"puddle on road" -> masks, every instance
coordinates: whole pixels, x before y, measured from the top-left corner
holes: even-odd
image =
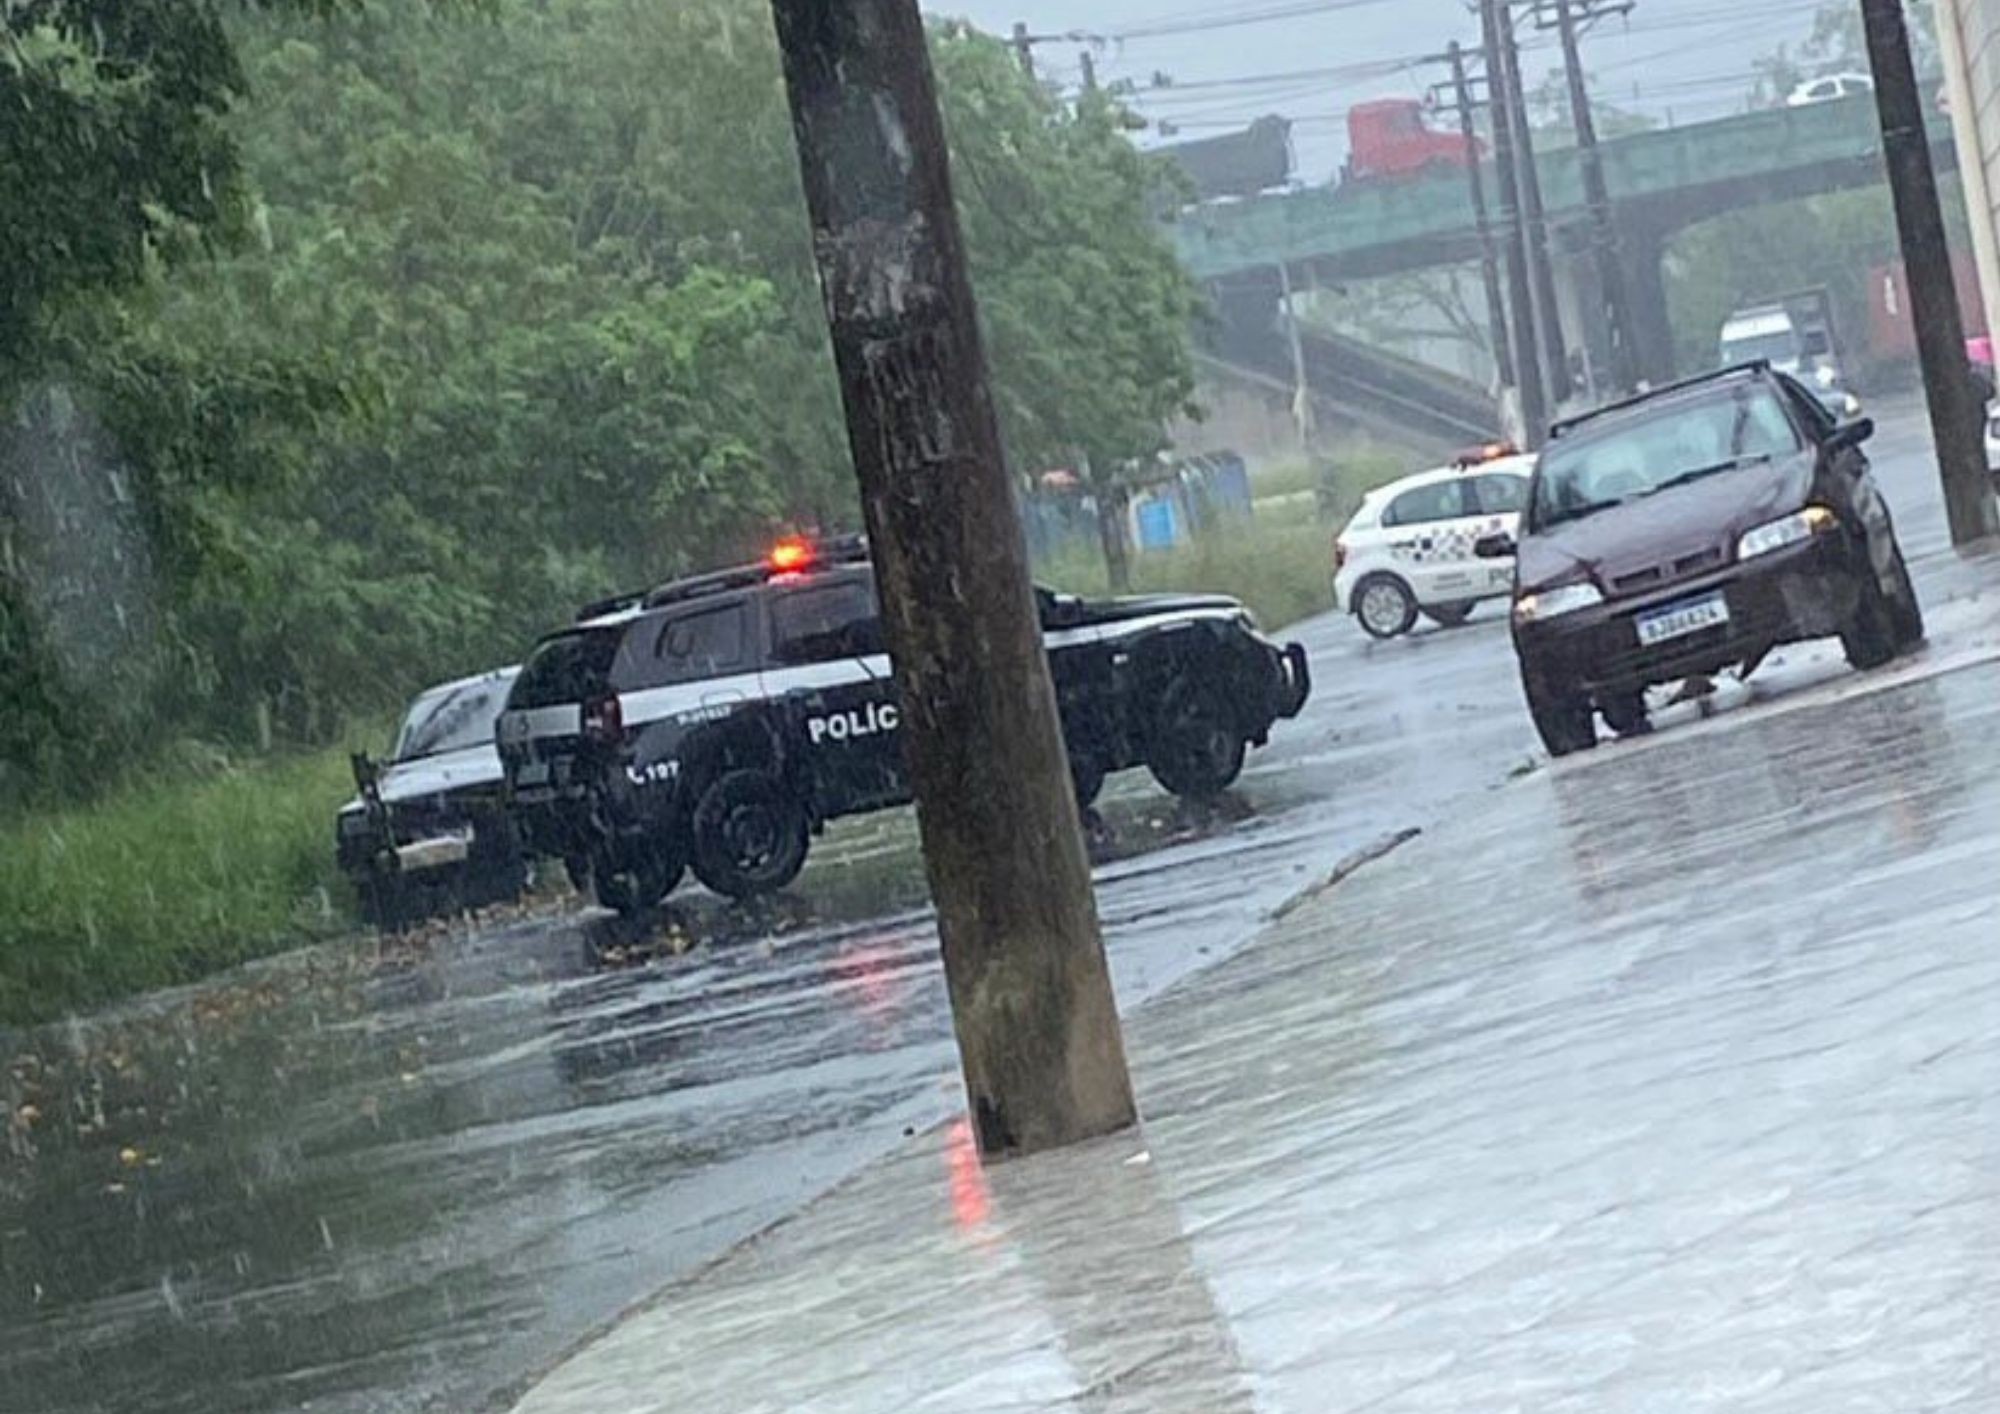
[[[43,1414],[108,1407],[183,1410],[468,1408],[686,1266],[754,1229],[957,1101],[948,1018],[912,817],[904,811],[837,831],[795,894],[743,909],[697,894],[638,924],[583,912],[313,950],[111,1014],[14,1037],[0,1056],[7,1143],[0,1151],[0,1328],[0,1385]],[[1312,792],[1259,785],[1216,807],[1190,811],[1135,780],[1109,791],[1093,841],[1121,987],[1133,1000],[1218,956],[1215,905],[1189,908],[1226,876],[1238,900],[1281,889],[1295,868],[1283,855],[1317,842],[1297,808]],[[1254,932],[1255,914],[1228,920],[1238,941]]]

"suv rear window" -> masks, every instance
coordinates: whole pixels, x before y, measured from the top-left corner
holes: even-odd
[[[622,629],[613,627],[577,631],[549,639],[536,650],[525,665],[509,699],[509,705],[520,710],[579,703],[603,693],[607,689],[609,673],[622,637]]]
[[[741,599],[696,610],[677,609],[669,615],[644,618],[632,626],[612,669],[613,684],[621,691],[687,683],[731,673],[747,667],[750,654],[747,606]]]
[[[772,602],[773,661],[787,665],[813,664],[881,652],[881,635],[872,593],[859,581],[818,586],[788,592]]]

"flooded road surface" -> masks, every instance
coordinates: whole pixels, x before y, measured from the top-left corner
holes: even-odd
[[[494,1404],[606,1321],[954,1111],[960,1101],[947,1009],[907,814],[846,829],[790,897],[749,912],[699,899],[643,932],[585,913],[312,952],[88,1021],[3,1038],[0,1069],[0,1411],[466,1410]],[[1105,801],[1099,893],[1122,1004],[1131,1010],[1242,946],[1277,907],[1389,832],[1428,825],[1526,767],[1533,747],[1500,611],[1486,608],[1465,629],[1376,646],[1343,620],[1305,626],[1320,688],[1302,720],[1283,725],[1224,810],[1184,813],[1139,775],[1116,783]],[[1885,477],[1915,554],[1934,547],[1943,523],[1914,421],[1885,427]],[[1799,680],[1830,671],[1802,659]],[[1948,560],[1919,575],[1957,574]]]

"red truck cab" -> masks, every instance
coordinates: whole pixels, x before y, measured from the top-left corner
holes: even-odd
[[[1462,134],[1432,131],[1426,123],[1422,104],[1412,99],[1386,99],[1357,104],[1348,114],[1350,149],[1347,175],[1352,180],[1405,178],[1422,172],[1435,165],[1463,171],[1477,152]]]

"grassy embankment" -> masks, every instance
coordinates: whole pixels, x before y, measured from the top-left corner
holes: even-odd
[[[0,822],[0,1026],[49,1019],[142,990],[178,983],[350,927],[347,895],[333,862],[330,820],[352,787],[345,747],[316,755],[249,763],[218,775],[142,780],[91,804],[43,811]],[[1256,521],[1184,551],[1141,557],[1134,565],[1135,590],[1219,592],[1242,598],[1273,631],[1330,606],[1330,527],[1321,517],[1321,489],[1331,484],[1330,508],[1344,515],[1365,488],[1408,469],[1392,456],[1364,454],[1344,458],[1334,479],[1307,467],[1280,467],[1259,478]],[[1076,592],[1102,593],[1106,583],[1101,559],[1089,556],[1043,568],[1044,577]]]
[[[25,815],[0,825],[0,1025],[52,1018],[144,989],[174,984],[332,932],[344,924],[341,883],[332,856],[331,815],[353,791],[345,749],[262,763],[197,780],[146,780],[91,804]]]

